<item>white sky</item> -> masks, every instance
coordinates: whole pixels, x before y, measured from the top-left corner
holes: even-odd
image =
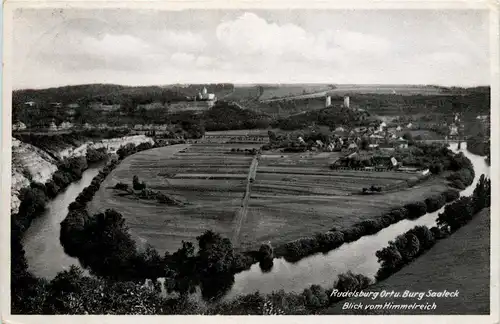
[[[224,82],[243,83],[314,83],[428,84],[468,86],[489,85],[489,24],[487,11],[459,10],[287,10],[190,10],[184,11],[126,10],[109,9],[95,10],[74,9],[70,10],[22,10],[16,12],[14,16],[14,59],[13,88],[39,88],[72,84],[97,83],[113,83],[127,85]]]

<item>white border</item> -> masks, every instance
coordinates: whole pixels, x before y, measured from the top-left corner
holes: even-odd
[[[136,323],[146,321],[150,323],[178,322],[221,323],[237,322],[241,324],[260,322],[291,324],[300,322],[331,323],[338,321],[345,323],[358,323],[364,321],[383,323],[421,323],[425,321],[436,323],[499,323],[499,291],[499,230],[500,221],[496,216],[500,206],[494,197],[498,197],[499,170],[495,166],[500,162],[499,149],[500,124],[499,115],[500,101],[499,94],[500,84],[499,73],[500,59],[499,36],[500,27],[499,20],[499,2],[494,0],[488,1],[475,0],[459,1],[438,0],[430,1],[407,0],[403,1],[365,1],[271,0],[252,1],[248,0],[164,1],[142,1],[104,0],[83,2],[70,0],[60,1],[7,0],[3,5],[3,53],[2,140],[0,206],[2,212],[0,228],[1,232],[0,273],[0,301],[1,321],[7,323],[38,323],[42,322],[59,323]],[[429,315],[397,316],[369,315],[275,316],[196,316],[52,316],[32,316],[10,315],[10,233],[9,229],[11,160],[11,114],[12,72],[10,63],[12,56],[12,17],[13,9],[21,8],[121,8],[178,10],[187,9],[214,9],[218,8],[231,9],[290,9],[295,8],[322,9],[484,9],[490,11],[490,52],[491,74],[491,175],[492,182],[491,241],[491,273],[490,316],[453,316],[449,315],[433,316]]]

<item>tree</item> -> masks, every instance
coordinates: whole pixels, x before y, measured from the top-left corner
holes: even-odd
[[[304,290],[303,295],[305,297],[305,301],[306,307],[313,309],[317,309],[322,308],[328,305],[329,301],[329,298],[325,291],[321,286],[317,285],[312,285],[311,287]]]
[[[413,136],[410,132],[407,132],[403,134],[403,139],[407,140],[408,142],[412,142],[414,141]]]
[[[381,266],[377,272],[376,276],[377,280],[382,280],[388,277],[393,273],[399,270],[404,264],[404,259],[396,245],[391,243],[386,247],[376,252],[376,255]]]
[[[442,227],[450,226],[451,230],[454,231],[467,223],[472,217],[474,213],[474,206],[473,201],[471,197],[463,197],[450,204],[446,205],[444,211],[438,215],[437,224]]]
[[[362,150],[367,150],[369,147],[369,139],[365,136],[363,136],[361,140],[361,141],[360,145]]]
[[[146,188],[146,186],[145,182],[140,182],[138,177],[139,176],[135,175],[133,177],[133,189],[136,190],[142,190]]]
[[[232,245],[229,239],[223,237],[219,234],[215,233],[211,230],[207,230],[202,235],[197,237],[199,247],[198,256],[198,267],[201,279],[202,289],[202,293],[209,298],[216,298],[221,296],[222,292],[228,289],[234,281],[234,276],[232,272],[232,268],[234,260],[234,254]],[[217,285],[213,284],[217,281]]]
[[[259,258],[261,261],[266,260],[272,260],[274,256],[273,253],[273,249],[270,243],[263,243],[259,249]]]
[[[482,174],[475,188],[472,196],[474,203],[474,213],[478,212],[484,208],[491,205],[491,180],[486,178],[485,174]]]
[[[427,250],[432,247],[435,243],[436,237],[435,239],[434,235],[428,227],[424,226],[417,226],[415,227],[409,231],[407,233],[415,235],[418,239],[420,246],[421,250]]]

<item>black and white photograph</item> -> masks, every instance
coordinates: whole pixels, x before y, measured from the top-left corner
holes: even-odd
[[[314,321],[308,315],[406,315],[476,315],[474,323],[498,323],[498,223],[491,219],[493,169],[498,125],[498,4],[459,6],[333,7],[271,1],[274,6],[244,4],[228,6],[170,3],[133,7],[130,2],[75,6],[68,1],[31,6],[24,2],[7,1],[4,5],[2,157],[2,242],[2,316],[10,323],[34,323],[36,318],[18,315],[300,315],[295,321]],[[38,317],[37,322],[51,322],[53,317]]]

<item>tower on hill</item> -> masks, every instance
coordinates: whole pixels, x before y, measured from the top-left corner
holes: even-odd
[[[345,95],[347,96],[344,96],[344,107],[349,108],[350,106],[350,100],[349,96]]]
[[[331,96],[326,96],[325,101],[325,107],[327,107],[331,106]]]

